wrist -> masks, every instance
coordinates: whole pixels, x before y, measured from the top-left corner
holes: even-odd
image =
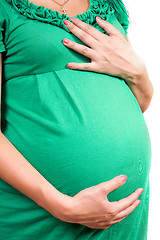
[[[41,202],[39,205],[43,207],[45,209],[52,215],[57,218],[63,221],[69,221],[69,217],[71,213],[72,199],[73,198],[69,196],[64,194],[57,190],[54,186],[49,183],[47,186],[41,186]]]
[[[153,86],[149,78],[149,77],[145,64],[143,64],[134,74],[130,75],[130,81],[128,82],[126,81],[131,90],[134,94],[137,99],[139,104],[142,111],[143,113],[147,109],[151,101],[153,94]]]
[[[139,61],[132,65],[132,67],[127,71],[126,72],[124,78],[128,85],[138,85],[136,86],[143,84],[146,80],[147,78],[147,82],[149,80],[148,75],[148,73],[144,62],[143,59],[139,58]]]
[[[148,73],[146,68],[145,66],[139,70],[135,76],[133,76],[133,81],[136,89],[137,88],[142,95],[143,93],[144,98],[151,98],[153,94],[153,87],[151,81],[150,81]]]
[[[139,77],[137,77],[135,88],[137,88],[137,92],[138,94],[136,95],[142,96],[139,99],[139,104],[143,114],[146,111],[150,104],[151,100],[153,96],[153,90],[154,92],[153,86],[151,82],[147,73],[145,74],[139,75]]]

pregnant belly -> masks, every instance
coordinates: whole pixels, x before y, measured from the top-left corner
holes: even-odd
[[[148,177],[150,166],[150,141],[147,128],[141,111],[135,98],[123,80],[98,73],[78,71],[74,70],[74,75],[72,70],[59,70],[59,71],[16,78],[10,80],[4,83],[5,93],[3,100],[7,109],[4,113],[2,132],[39,172],[60,191],[71,196],[83,189],[111,179],[116,176],[121,174],[125,174],[129,177],[127,183],[109,195],[109,200],[116,200],[125,197],[139,187],[146,187],[148,182]],[[8,191],[17,191],[1,181],[0,188],[8,188]]]

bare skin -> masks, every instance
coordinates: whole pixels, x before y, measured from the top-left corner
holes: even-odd
[[[126,198],[123,199],[116,202],[108,202],[107,196],[110,192],[118,188],[123,185],[126,179],[126,176],[117,176],[111,180],[83,190],[76,194],[75,196],[71,197],[60,192],[52,185],[33,167],[4,135],[0,132],[0,177],[9,184],[30,198],[54,216],[65,222],[76,223],[87,226],[91,228],[97,228],[102,229],[109,228],[111,225],[123,220],[126,217],[141,203],[138,199],[144,189],[139,188]]]
[[[76,43],[68,39],[63,40],[64,45],[91,59],[91,63],[68,63],[68,67],[71,69],[91,71],[96,72],[108,74],[114,76],[120,77],[124,79],[135,96],[143,113],[145,112],[149,105],[152,98],[153,92],[153,87],[150,81],[146,67],[144,62],[135,52],[132,47],[128,37],[128,35],[126,40],[121,32],[108,22],[97,17],[96,20],[99,26],[100,26],[110,35],[108,36],[100,32],[100,31],[86,23],[76,18],[72,19],[72,22],[65,20],[64,22],[70,31],[89,47]]]
[[[109,74],[120,77],[124,79],[135,96],[143,113],[146,111],[150,104],[153,94],[153,87],[151,82],[144,62],[142,58],[140,58],[134,50],[131,45],[127,34],[127,41],[119,30],[118,30],[112,25],[109,22],[96,18],[97,23],[103,28],[104,28],[109,35],[109,37],[99,31],[88,24],[78,19],[75,19],[67,25],[66,25],[70,31],[89,47],[86,47],[83,45],[78,44],[68,39],[69,43],[63,42],[65,46],[70,48],[91,59],[91,64],[87,64],[69,63],[68,67],[72,69],[91,71]],[[90,4],[88,0],[69,0],[64,7],[68,9],[67,16],[71,17],[84,12],[88,10]],[[62,14],[60,6],[51,0],[28,0],[36,5],[42,5],[51,9],[57,11]],[[63,0],[58,3],[63,3]]]
[[[72,17],[72,16],[76,16],[77,14],[81,14],[87,11],[90,5],[89,0],[69,0],[64,6],[66,9],[67,7],[67,16]],[[51,0],[30,0],[28,1],[34,3],[34,4],[39,6],[41,5],[46,7],[47,8],[51,9],[55,11],[57,11],[61,14],[62,14],[61,9],[60,11],[61,7],[53,1]],[[61,4],[65,3],[64,2],[63,0],[60,1],[56,0],[55,1]]]
[[[61,193],[52,185],[33,167],[4,135],[0,131],[0,177],[9,184],[33,200],[40,206],[45,209],[55,217],[63,221],[73,223],[77,223],[90,227],[88,228],[108,229],[111,225],[121,221],[131,213],[140,203],[139,197],[143,190],[142,188],[134,189],[131,195],[116,202],[108,202],[107,195],[111,192],[122,186],[126,180],[126,176],[117,176],[109,181],[104,182],[81,191],[72,197]],[[69,16],[73,16],[82,13],[88,9],[88,2],[84,0],[83,3],[77,0],[72,11],[72,7],[73,1],[69,0],[68,5],[70,8]],[[51,8],[52,3],[52,9],[58,11],[58,8],[56,9],[51,1],[40,0],[37,5],[43,4],[45,1],[46,7]],[[2,80],[2,55],[0,52],[0,84]],[[81,6],[81,12],[77,12],[76,6]],[[36,4],[37,0],[31,1]]]

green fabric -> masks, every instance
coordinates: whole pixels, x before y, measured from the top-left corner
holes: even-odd
[[[6,9],[6,5],[5,7],[3,3],[4,2],[0,3],[0,52],[4,52],[6,49],[3,41],[4,35],[4,30],[6,22],[8,18],[8,15]]]
[[[144,193],[140,196],[141,204],[129,216],[119,223],[113,225],[108,229],[103,230],[97,229],[91,229],[78,224],[67,223],[57,219],[30,199],[0,179],[0,238],[7,240],[32,240],[36,239],[43,240],[86,240],[90,239],[101,240],[147,240],[149,193],[149,176],[151,152],[149,134],[141,111],[136,99],[126,84],[122,79],[95,72],[71,70],[66,67],[67,62],[91,62],[88,58],[64,46],[61,40],[68,38],[78,43],[84,44],[67,29],[63,22],[67,17],[56,12],[31,4],[26,0],[1,0],[0,11],[0,29],[3,30],[0,43],[0,48],[3,53],[2,111],[2,132],[32,165],[52,184],[61,192],[73,196],[83,189],[111,179],[117,175],[124,174],[128,176],[127,182],[121,187],[108,195],[109,201],[116,201],[127,196],[140,187],[144,187]],[[96,23],[95,18],[97,14],[112,24],[125,35],[125,31],[115,14],[115,10],[105,1],[91,0],[90,9],[77,17],[104,32]]]
[[[111,6],[114,8],[116,17],[123,27],[126,33],[128,33],[129,19],[128,13],[126,8],[125,7],[125,6],[122,1],[123,0],[107,0],[107,1],[110,5]]]

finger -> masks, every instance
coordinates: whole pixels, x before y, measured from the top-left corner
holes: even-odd
[[[78,63],[70,62],[72,63],[68,63],[67,66],[68,67],[71,69],[80,70],[90,71],[94,71],[94,69],[92,63]]]
[[[81,29],[75,25],[71,22],[67,20],[64,20],[64,22],[68,29],[83,42],[87,45],[93,48],[95,48],[93,47],[97,44],[97,40],[92,37],[92,36],[85,32]]]
[[[100,226],[96,224],[96,225],[91,224],[93,225],[83,224],[81,224],[88,227],[92,229],[107,229],[112,225],[107,225],[109,224],[102,226]]]
[[[137,200],[129,207],[118,214],[116,215],[115,220],[115,221],[126,217],[132,212],[134,211],[137,206],[142,202],[138,199],[139,200]]]
[[[117,219],[116,220],[110,221],[110,226],[123,220],[125,217]],[[106,226],[106,222],[104,221],[100,222],[98,222],[98,224],[104,227],[107,226],[108,224]]]
[[[77,52],[91,59],[93,59],[95,54],[95,51],[92,49],[88,47],[74,42],[70,40],[65,38],[64,40],[63,38],[63,41],[64,45],[71,49],[72,49]]]
[[[140,200],[136,200],[130,207],[118,214],[116,216],[110,223],[112,225],[121,221],[128,216],[131,212],[135,210],[135,208],[139,205],[141,201]],[[104,226],[107,224],[103,221],[98,223],[102,225]]]
[[[107,34],[108,33],[110,36],[114,35],[118,35],[116,36],[122,35],[122,33],[110,23],[107,21],[102,19],[98,16],[97,15],[96,20],[99,26],[105,30]]]
[[[120,218],[112,221],[111,222],[112,225],[116,223],[120,222],[126,217],[122,217],[124,218]]]
[[[90,224],[92,225],[88,224],[82,224],[90,228],[95,229],[107,229],[112,225],[110,224],[106,224],[105,222],[102,224]]]
[[[97,228],[100,229],[107,229],[111,227],[111,225],[107,225],[109,224],[105,225],[101,227],[101,226]]]
[[[140,188],[138,189],[130,195],[127,197],[116,202],[117,207],[117,211],[120,212],[126,209],[134,203],[142,193],[144,189],[142,188]],[[114,202],[113,203],[114,205]]]
[[[117,176],[114,178],[106,182],[100,183],[100,184],[106,195],[118,188],[122,186],[126,181],[127,180],[127,176],[125,175],[120,175],[118,176]]]
[[[78,27],[81,29],[82,28],[84,32],[88,33],[90,35],[97,40],[99,40],[103,38],[104,40],[104,36],[107,40],[108,36],[101,32],[99,30],[92,26],[84,22],[79,19],[75,18],[71,18],[72,22]]]

